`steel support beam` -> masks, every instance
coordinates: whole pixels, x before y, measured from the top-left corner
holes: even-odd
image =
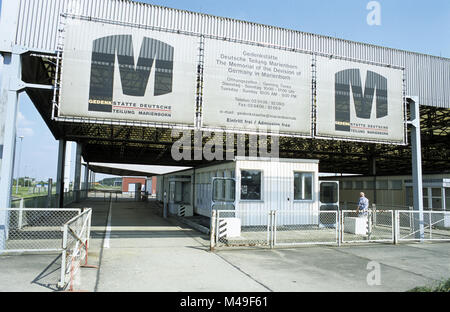
[[[2,77],[0,93],[0,208],[7,208],[11,207],[11,195],[14,166],[16,139],[16,123],[18,111],[19,88],[18,84],[21,78],[21,54],[16,52],[11,53],[2,53],[3,59]],[[6,241],[8,237],[8,214],[4,211],[0,213],[0,253],[5,247]]]
[[[74,184],[74,188],[75,202],[80,202],[80,198],[81,184],[81,168],[82,148],[82,144],[77,142],[76,147],[75,168]]]
[[[64,177],[66,146],[66,141],[64,140],[59,140],[58,160],[56,189],[57,197],[57,208],[63,208],[64,206]]]
[[[88,193],[89,189],[89,163],[87,163],[85,164],[84,179],[84,184],[83,189],[87,191]],[[87,194],[86,195],[87,197]]]
[[[418,99],[418,97],[409,97],[407,100],[410,105],[411,119],[408,123],[411,125],[411,136],[412,158],[412,167],[413,189],[413,207],[414,211],[419,212],[414,214],[414,230],[416,231],[415,238],[422,240],[424,239],[424,226],[423,203],[422,169],[422,160],[421,139],[420,116],[420,109]]]

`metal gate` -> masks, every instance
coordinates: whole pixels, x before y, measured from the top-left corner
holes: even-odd
[[[356,210],[345,210],[341,211],[341,233],[342,243],[381,242],[388,242],[393,243],[395,242],[394,219],[394,210],[381,210],[369,209],[367,216],[358,216]]]
[[[421,212],[412,210],[402,210],[400,211],[396,211],[396,224],[398,241],[450,241],[450,211],[425,211]]]
[[[45,252],[58,252],[62,250],[62,239],[63,237],[62,226],[71,219],[81,214],[81,209],[37,208],[12,208],[8,209],[0,209],[0,254],[5,253]]]

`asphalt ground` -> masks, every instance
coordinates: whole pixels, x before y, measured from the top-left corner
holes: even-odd
[[[378,292],[403,292],[418,286],[432,285],[450,277],[450,243],[428,242],[393,245],[376,243],[363,245],[327,246],[309,246],[285,249],[239,248],[220,249],[214,252],[209,252],[209,237],[171,218],[164,219],[158,215],[154,204],[126,201],[113,202],[111,208],[108,202],[101,201],[82,202],[79,207],[91,207],[93,211],[89,264],[99,268],[83,268],[75,281],[75,289],[93,292]],[[9,291],[19,292],[26,291],[37,292],[56,291],[60,272],[60,254],[0,256],[0,292]]]

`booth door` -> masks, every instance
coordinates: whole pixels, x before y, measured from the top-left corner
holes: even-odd
[[[234,178],[227,178],[215,177],[212,181],[212,199],[211,208],[218,210],[235,210],[235,183],[236,183]]]
[[[339,181],[319,181],[320,186],[319,203],[320,207],[320,211],[339,211]],[[319,220],[320,224],[327,225],[334,224],[336,217],[333,213],[320,213]]]
[[[319,181],[320,187],[320,210],[332,210],[336,211],[339,210],[339,182],[337,181]]]

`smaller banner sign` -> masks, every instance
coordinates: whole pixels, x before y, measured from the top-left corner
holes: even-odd
[[[61,89],[59,115],[63,116],[163,123],[174,123],[194,125],[195,115],[197,66],[199,38],[182,35],[87,21],[67,19],[62,67]]]
[[[276,132],[297,134],[307,136],[311,135],[311,108],[312,104],[311,65],[311,55],[270,48],[210,39],[206,39],[205,44],[204,88],[203,99],[203,127],[214,128],[258,131],[272,133]]]
[[[403,92],[403,70],[371,65],[324,57],[317,57],[317,135],[327,137],[353,139],[369,141],[388,142],[400,144],[404,143],[405,131]]]

